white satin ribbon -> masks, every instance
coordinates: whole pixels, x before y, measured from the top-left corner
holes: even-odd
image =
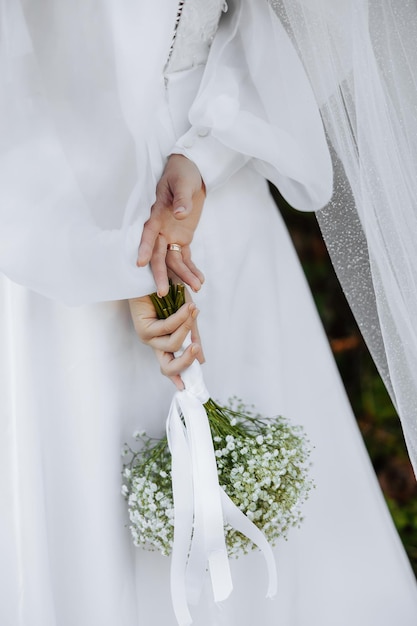
[[[174,510],[174,536],[171,569],[171,590],[173,606],[179,626],[190,626],[192,620],[188,605],[198,603],[208,567],[215,602],[225,600],[230,594],[233,587],[225,539],[224,526],[226,522],[245,535],[261,550],[266,560],[269,578],[267,598],[276,594],[277,582],[276,567],[272,550],[265,536],[236,506],[219,485],[215,453],[208,418],[203,404],[210,398],[205,386],[200,365],[196,360],[182,375],[186,389],[176,393],[173,398],[166,424],[168,443],[172,457],[172,479]]]

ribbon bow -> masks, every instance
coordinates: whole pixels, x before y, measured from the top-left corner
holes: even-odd
[[[207,569],[210,575],[215,602],[225,600],[230,594],[233,587],[225,539],[224,525],[228,524],[249,538],[262,552],[265,558],[269,577],[267,597],[275,596],[277,585],[276,566],[272,550],[265,536],[232,501],[219,484],[215,453],[208,418],[203,404],[208,401],[209,395],[203,380],[200,364],[196,360],[182,375],[185,389],[174,394],[166,424],[168,443],[172,457],[172,481],[174,508],[174,536],[171,569],[171,590],[174,612],[180,626],[189,626],[192,622],[188,604],[197,604],[203,587]]]

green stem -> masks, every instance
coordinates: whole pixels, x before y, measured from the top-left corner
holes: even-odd
[[[232,410],[221,407],[215,401],[210,398],[204,405],[207,413],[213,435],[224,437],[229,434],[232,435],[248,436],[253,428],[260,425],[262,423],[259,419],[236,412]],[[149,294],[159,319],[165,319],[177,311],[185,302],[185,288],[183,284],[175,284],[170,281],[169,290],[166,296],[160,297],[155,293]],[[235,417],[237,421],[233,427],[229,421]]]
[[[185,288],[183,284],[175,284],[170,281],[169,290],[167,296],[159,297],[156,292],[151,294],[150,297],[154,306],[159,319],[166,319],[172,314],[179,310],[179,309],[185,302]]]

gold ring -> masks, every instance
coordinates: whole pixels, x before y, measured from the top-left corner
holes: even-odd
[[[181,253],[182,252],[182,248],[179,244],[173,243],[167,245],[167,251],[176,251]]]

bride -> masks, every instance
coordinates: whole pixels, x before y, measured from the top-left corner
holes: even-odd
[[[224,401],[235,394],[267,416],[281,414],[304,427],[313,446],[311,473],[317,485],[306,504],[303,524],[275,549],[279,580],[277,597],[266,600],[264,565],[256,552],[232,562],[234,593],[218,607],[212,602],[209,588],[192,614],[195,625],[369,626],[414,625],[417,614],[417,586],[380,493],[294,251],[264,179],[272,180],[291,204],[302,210],[318,210],[328,202],[332,189],[332,167],[316,102],[293,45],[266,0],[219,1],[85,2],[33,4],[15,1],[1,5],[1,194],[1,396],[1,620],[12,626],[174,626],[169,587],[169,558],[132,547],[121,486],[121,449],[136,429],[161,437],[173,386],[160,372],[152,351],[137,339],[129,310],[129,298],[135,320],[142,297],[156,289],[148,261],[150,257],[160,291],[165,290],[165,262],[193,286],[205,359],[204,376],[211,395]],[[203,360],[199,344],[180,361],[171,360],[172,334],[181,336],[194,322],[197,311],[186,305],[174,328],[152,331],[145,340],[162,351],[162,367],[180,387],[179,371],[196,356]],[[173,220],[161,192],[168,187],[175,197]],[[188,245],[198,220],[192,243],[193,258],[206,280],[190,261]],[[260,82],[261,72],[269,71],[271,82]],[[180,244],[183,249],[166,251],[167,244]],[[182,166],[192,170],[192,185]],[[138,267],[135,263],[143,230]],[[263,36],[252,40],[257,28]]]

